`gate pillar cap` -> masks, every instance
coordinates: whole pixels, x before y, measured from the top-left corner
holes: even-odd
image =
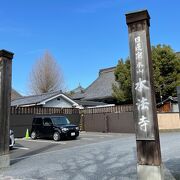
[[[147,21],[148,26],[150,26],[150,16],[147,10],[145,9],[146,10],[141,10],[129,12],[125,14],[126,16],[126,21],[127,25],[140,21],[144,20],[148,20]]]
[[[5,57],[9,59],[12,59],[14,54],[15,53],[10,52],[6,50],[2,49],[1,51],[0,49],[0,57]]]

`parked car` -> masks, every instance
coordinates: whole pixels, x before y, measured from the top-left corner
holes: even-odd
[[[38,116],[33,118],[32,126],[31,131],[31,138],[34,139],[44,137],[48,138],[52,138],[56,141],[58,141],[64,138],[70,138],[74,139],[79,136],[79,128],[77,125],[71,124],[67,117],[63,116]]]
[[[8,135],[10,135],[9,140],[9,148],[12,149],[13,149],[15,142],[14,134],[13,130],[10,130],[10,134]]]

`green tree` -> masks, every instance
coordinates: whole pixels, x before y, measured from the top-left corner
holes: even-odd
[[[118,103],[122,103],[127,102],[125,103],[130,103],[132,102],[132,98],[131,87],[132,87],[130,69],[130,60],[128,57],[124,63],[123,59],[122,59],[118,61],[118,64],[115,70],[115,79],[117,82],[117,84],[113,84],[113,97],[115,97],[117,99]]]
[[[155,86],[156,99],[158,103],[161,99],[161,97],[164,99],[170,96],[177,96],[176,87],[180,85],[180,55],[174,52],[170,46],[164,45],[158,45],[156,46],[152,46],[152,54],[153,70],[154,88]],[[124,63],[122,59],[119,61],[115,71],[115,79],[118,83],[113,85],[113,95],[117,100],[119,103],[123,103],[123,102],[127,103],[132,102],[131,84],[132,84],[130,76],[130,62],[129,57]]]
[[[163,98],[164,99],[170,96],[177,96],[176,87],[180,85],[180,56],[176,53],[174,52],[170,46],[164,45],[159,45],[155,46],[152,46],[152,53],[153,69],[154,87],[155,85],[156,99],[159,100],[160,98],[161,95]]]

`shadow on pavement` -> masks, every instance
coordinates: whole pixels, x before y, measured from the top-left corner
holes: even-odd
[[[176,158],[174,159],[170,159],[167,161],[165,163],[166,166],[174,177],[175,179],[180,180],[180,158]]]
[[[15,159],[10,161],[10,165],[12,165],[24,159],[26,159],[33,155],[36,155],[40,153],[44,152],[49,149],[53,147],[57,146],[57,144],[50,144],[50,145],[40,148],[30,152],[23,154],[25,155],[19,156],[19,157]],[[19,146],[24,147],[22,145]]]
[[[50,177],[55,179],[56,178],[61,176],[62,179],[71,180],[89,179],[114,180],[121,180],[121,179],[125,180],[133,179],[137,179],[136,166],[136,162],[132,160],[132,155],[129,154],[129,152],[122,152],[117,154],[112,152],[111,153],[110,147],[100,151],[94,147],[94,148],[88,150],[87,149],[85,153],[79,154],[78,152],[74,153],[74,157],[71,156],[71,158],[66,160],[62,159],[58,162],[56,167],[53,171],[48,173],[44,176],[40,175],[40,173],[36,173],[33,178],[41,178]]]

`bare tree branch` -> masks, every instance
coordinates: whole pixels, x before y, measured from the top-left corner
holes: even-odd
[[[55,91],[58,90],[63,90],[64,88],[64,80],[62,71],[59,65],[53,57],[47,50],[44,55],[39,59],[36,62],[33,67],[31,72],[30,73],[30,78],[29,76],[30,82],[29,86],[31,94],[38,94]]]

